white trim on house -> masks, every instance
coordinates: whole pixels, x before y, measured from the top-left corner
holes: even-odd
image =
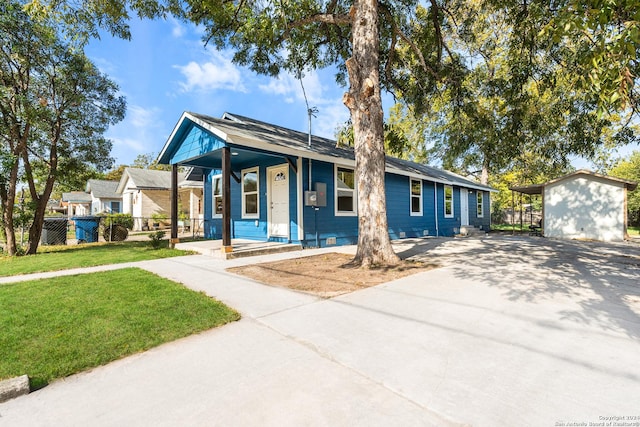
[[[409,204],[410,216],[423,216],[423,183],[422,179],[409,178],[409,195],[410,195],[409,199],[410,203]],[[418,206],[419,210],[416,212],[414,212],[413,207],[413,199],[417,197],[418,199]],[[413,183],[419,183],[419,194],[413,194]]]
[[[356,178],[355,169],[349,166],[341,165],[334,163],[334,212],[335,216],[357,216],[357,185]],[[338,210],[339,194],[340,191],[345,192],[352,192],[352,211],[342,211]],[[346,183],[343,182],[342,189],[340,189],[338,177],[338,169],[342,169],[346,171],[351,171],[353,174],[353,182],[354,188],[345,188]]]
[[[267,187],[267,237],[276,237],[290,239],[290,217],[289,210],[290,206],[289,183],[289,167],[288,163],[267,167],[266,171]],[[284,179],[286,182],[286,221],[284,221],[286,228],[286,232],[281,234],[275,233],[273,231],[273,206],[274,200],[272,183],[273,185],[272,174],[276,172],[275,179],[280,172],[284,172]]]
[[[242,212],[242,219],[259,219],[260,213],[260,182],[259,167],[251,167],[253,168],[241,169],[241,180]],[[244,180],[246,174],[255,172],[256,176],[256,190],[249,192],[245,192],[245,184]],[[256,213],[246,213],[246,196],[254,194],[255,192],[256,198]]]
[[[443,210],[444,218],[453,218],[455,213],[454,204],[454,195],[453,186],[451,185],[444,185],[443,188],[443,197],[444,201],[443,206]],[[450,195],[450,205],[451,211],[448,215],[447,213],[447,189],[450,189],[451,194]]]
[[[216,214],[216,198],[222,199],[223,195],[222,184],[222,177],[221,173],[216,175],[212,176],[211,185],[212,210],[212,219],[219,219],[223,217],[222,213]],[[219,181],[220,190],[220,194],[218,195],[215,194],[215,189],[216,187],[214,182]]]
[[[460,210],[460,226],[469,226],[469,190],[466,188],[459,188]]]
[[[483,195],[484,195],[483,191],[479,190],[477,190],[476,195],[476,214],[478,218],[483,218],[484,216],[484,200]]]
[[[303,211],[304,207],[303,186],[303,158],[298,156],[296,166],[297,171],[296,175],[296,179],[297,211],[297,218],[298,236],[298,240],[300,241],[304,240],[304,224],[303,217],[304,219]]]

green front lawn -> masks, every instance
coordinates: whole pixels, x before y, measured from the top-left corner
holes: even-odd
[[[239,319],[239,314],[221,303],[174,282],[137,268],[129,268],[119,270],[10,284],[0,286],[0,380],[26,374],[31,378],[32,387],[38,388],[57,378],[61,378],[171,341]]]
[[[628,234],[633,235],[640,235],[640,227],[628,227]]]
[[[83,267],[156,259],[191,254],[191,252],[168,248],[168,241],[164,240],[161,248],[156,250],[151,247],[149,242],[139,241],[103,243],[96,243],[68,246],[40,246],[37,255],[14,257],[0,256],[0,276],[8,276]]]

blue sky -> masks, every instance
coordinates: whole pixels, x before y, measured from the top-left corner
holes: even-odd
[[[205,48],[198,27],[168,18],[168,21],[131,20],[132,40],[126,41],[105,35],[99,40],[91,41],[85,52],[102,71],[118,84],[122,93],[127,99],[127,114],[125,119],[108,131],[107,136],[114,141],[112,154],[117,164],[130,164],[138,154],[158,153],[184,110],[220,117],[226,111],[306,132],[308,128],[307,109],[299,81],[287,74],[277,79],[257,75],[249,70],[231,64],[231,52],[220,52],[210,47]],[[333,139],[337,126],[348,119],[349,114],[342,102],[342,95],[346,89],[337,85],[332,70],[322,70],[308,75],[303,80],[310,106],[318,108],[317,118],[313,119],[312,133]]]

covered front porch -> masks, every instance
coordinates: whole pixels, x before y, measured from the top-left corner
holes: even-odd
[[[264,245],[264,249],[279,246],[286,247],[291,243],[300,241],[299,233],[300,213],[298,206],[301,199],[301,184],[298,175],[300,158],[294,155],[272,152],[255,141],[240,140],[200,121],[197,115],[185,114],[177,125],[159,157],[159,163],[172,164],[171,211],[171,245],[181,244],[178,234],[178,168],[188,167],[198,171],[196,177],[189,177],[204,183],[202,212],[203,237],[217,239],[208,244],[198,243],[208,247],[201,249],[209,255],[213,249],[221,252],[224,257],[233,252],[245,253],[247,249],[243,239]],[[252,244],[252,252],[259,250]],[[292,245],[297,249],[301,245]]]

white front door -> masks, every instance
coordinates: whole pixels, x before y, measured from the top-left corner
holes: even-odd
[[[467,189],[460,189],[460,204],[461,226],[469,226],[469,209],[468,204],[469,198]]]
[[[268,168],[268,181],[269,215],[268,219],[269,225],[269,237],[282,237],[289,238],[289,188],[288,177],[289,165]]]

